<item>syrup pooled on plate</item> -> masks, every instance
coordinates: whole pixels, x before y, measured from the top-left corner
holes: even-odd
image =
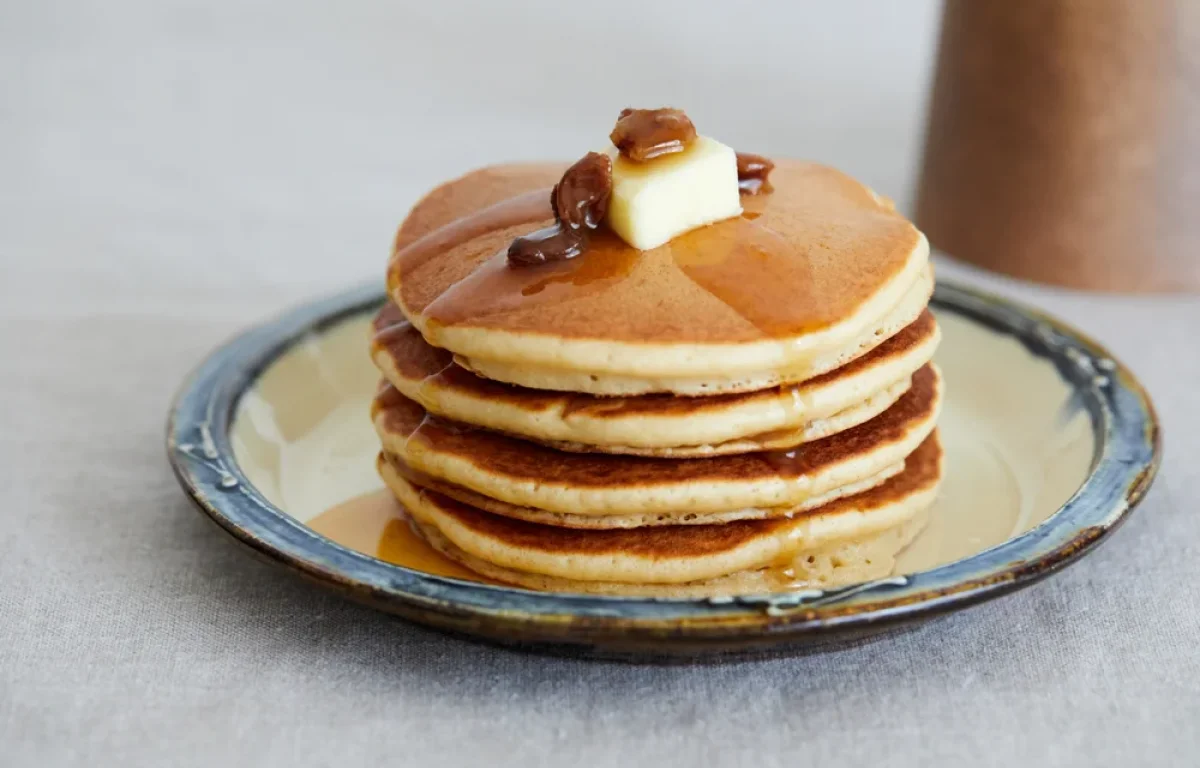
[[[347,548],[396,565],[430,574],[486,583],[496,583],[469,570],[448,559],[435,550],[413,531],[403,509],[386,488],[345,501],[308,521],[308,526],[318,533]]]

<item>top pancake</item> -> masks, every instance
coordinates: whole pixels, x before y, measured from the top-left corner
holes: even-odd
[[[389,290],[394,301],[430,343],[469,359],[592,373],[598,376],[677,377],[729,376],[732,371],[758,372],[787,369],[846,345],[895,307],[919,278],[928,260],[928,247],[921,233],[867,188],[831,168],[782,160],[772,174],[773,193],[743,198],[744,215],[693,231],[651,251],[638,251],[602,229],[582,257],[538,267],[510,269],[504,254],[512,239],[550,222],[549,189],[561,173],[562,165],[502,166],[480,170],[436,189],[414,208],[400,229],[389,271]]]

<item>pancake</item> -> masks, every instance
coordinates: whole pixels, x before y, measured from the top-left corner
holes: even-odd
[[[912,373],[930,360],[941,336],[929,311],[865,355],[837,370],[800,384],[749,393],[695,398],[653,395],[624,398],[605,398],[584,394],[548,392],[498,383],[478,376],[453,363],[451,353],[431,347],[391,303],[375,317],[372,357],[385,378],[401,392],[436,416],[512,434],[569,451],[676,457],[701,457],[789,447],[852,427],[877,415],[907,391]]]
[[[885,339],[897,333],[926,310],[934,285],[933,268],[927,266],[903,295],[898,304],[843,345],[813,354],[788,366],[761,371],[735,371],[698,377],[658,377],[604,375],[517,363],[456,355],[454,359],[461,366],[489,379],[538,389],[582,393],[613,397],[665,392],[690,397],[752,392],[802,382],[834,370],[867,353]]]
[[[828,438],[808,443],[793,450],[678,460],[561,452],[541,445],[429,416],[419,405],[389,386],[383,389],[373,405],[373,419],[385,450],[416,472],[513,505],[566,514],[597,515],[644,513],[691,514],[722,513],[749,508],[793,508],[805,501],[863,481],[904,460],[933,429],[941,402],[941,379],[934,366],[928,363],[913,375],[911,388],[891,407],[873,419]]]
[[[559,527],[596,530],[663,526],[708,525],[744,520],[755,520],[790,517],[838,499],[874,488],[903,471],[904,461],[886,466],[876,474],[821,494],[813,495],[794,505],[779,507],[748,507],[722,512],[667,511],[649,512],[613,512],[602,515],[555,512],[516,505],[486,496],[466,488],[442,481],[415,471],[393,454],[381,453],[392,471],[417,486],[435,491],[452,499],[493,514]]]
[[[830,587],[885,576],[893,570],[895,556],[923,527],[943,472],[942,450],[934,432],[910,455],[904,472],[877,488],[824,505],[809,513],[786,519],[738,522],[718,525],[609,531],[574,531],[496,516],[409,483],[381,459],[380,473],[428,542],[452,560],[491,578],[537,589],[572,592],[680,597],[773,592],[814,587]]]
[[[897,321],[894,331],[914,320],[928,296],[928,245],[921,233],[869,189],[831,168],[793,161],[780,161],[771,175],[774,192],[743,198],[744,215],[686,233],[651,251],[638,251],[605,230],[597,231],[582,257],[532,268],[509,269],[504,252],[513,238],[550,222],[549,190],[563,166],[499,166],[478,171],[437,188],[417,205],[400,228],[389,270],[389,294],[431,345],[454,352],[471,368],[494,379],[530,386],[605,394],[633,394],[657,391],[687,393],[741,391],[810,378],[813,360],[845,361],[905,299],[919,308]]]
[[[871,394],[864,400],[827,417],[814,420],[793,428],[786,428],[755,434],[743,439],[732,440],[716,445],[687,446],[659,449],[638,449],[619,446],[599,448],[579,443],[543,440],[538,442],[566,451],[579,453],[594,452],[665,458],[696,458],[775,450],[787,450],[840,432],[874,418],[896,402],[910,387],[912,379],[905,377]]]

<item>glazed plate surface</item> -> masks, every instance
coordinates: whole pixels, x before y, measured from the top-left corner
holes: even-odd
[[[702,600],[663,600],[542,593],[485,582],[434,553],[413,536],[373,470],[378,443],[367,412],[379,377],[367,356],[370,318],[384,300],[379,289],[361,289],[304,306],[234,339],[211,355],[183,385],[168,424],[168,453],[182,486],[203,511],[237,539],[273,560],[354,599],[432,626],[495,641],[572,652],[650,656],[754,650],[852,639],[964,607],[1033,582],[1086,553],[1125,518],[1151,482],[1159,460],[1158,426],[1148,398],[1136,380],[1101,347],[1058,321],[995,297],[940,282],[932,304],[945,337],[936,359],[946,376],[947,400],[940,423],[947,457],[947,476],[929,526],[901,556],[893,576],[833,590]]]

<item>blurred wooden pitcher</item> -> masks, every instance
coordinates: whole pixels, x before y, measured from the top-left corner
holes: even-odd
[[[1200,0],[946,0],[918,199],[917,221],[935,247],[955,257],[1022,278],[1070,286],[1121,291],[1200,290]]]

